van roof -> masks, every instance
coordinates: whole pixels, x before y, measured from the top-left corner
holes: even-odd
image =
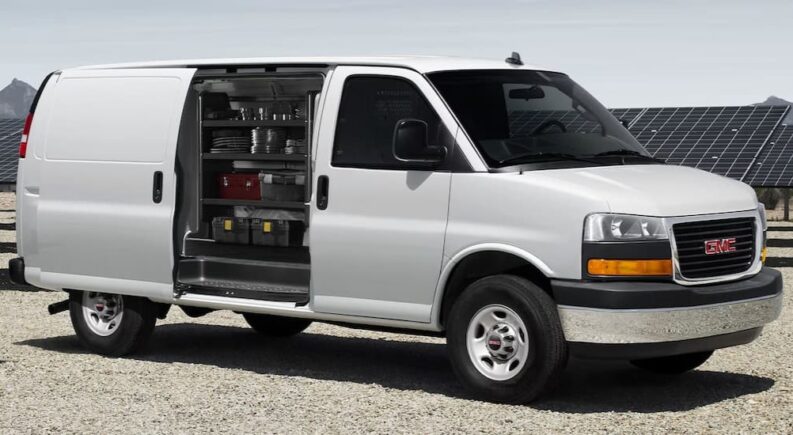
[[[502,60],[482,59],[439,56],[373,56],[371,57],[276,57],[242,58],[192,59],[165,61],[138,62],[85,66],[75,69],[112,69],[135,68],[162,68],[232,66],[254,66],[277,65],[282,66],[297,65],[302,66],[315,65],[319,66],[352,65],[395,67],[409,68],[424,73],[453,70],[490,69],[525,69],[550,71],[546,68],[539,68],[528,65],[517,66],[509,64]]]

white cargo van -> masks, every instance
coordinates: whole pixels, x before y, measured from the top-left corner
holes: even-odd
[[[504,62],[432,57],[356,58],[283,58],[176,61],[87,67],[54,72],[41,87],[27,123],[20,150],[17,202],[18,257],[9,263],[15,281],[69,293],[69,300],[49,307],[51,312],[69,309],[75,330],[85,347],[115,357],[140,349],[173,304],[195,317],[217,309],[239,312],[255,330],[273,338],[298,334],[314,321],[446,336],[453,370],[477,396],[495,401],[526,402],[549,390],[571,355],[631,360],[639,368],[675,374],[698,367],[717,349],[751,342],[781,312],[782,275],[764,266],[766,224],[763,209],[748,185],[694,169],[667,165],[650,157],[618,119],[564,73],[528,67],[514,54]]]

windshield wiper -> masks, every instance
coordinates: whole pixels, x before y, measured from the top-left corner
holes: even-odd
[[[615,150],[612,150],[599,153],[593,155],[592,157],[615,156],[626,156],[643,158],[644,159],[656,161],[661,163],[665,163],[663,160],[655,158],[633,150],[625,149],[619,149]]]
[[[546,158],[550,161],[559,160],[565,160],[585,162],[599,165],[603,165],[603,162],[588,159],[566,153],[560,153],[553,152],[549,153],[526,153],[513,156],[497,161],[500,166],[509,163],[514,163],[520,161],[527,160],[533,163],[537,159],[543,159],[543,162]]]

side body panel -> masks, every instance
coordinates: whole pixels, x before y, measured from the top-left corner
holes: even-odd
[[[16,239],[18,255],[24,258],[28,264],[38,264],[38,224],[37,213],[39,201],[39,190],[42,162],[41,155],[46,131],[44,127],[49,117],[54,99],[54,88],[61,73],[55,72],[50,75],[43,85],[35,110],[35,114],[28,138],[26,158],[18,160],[16,203]]]
[[[432,320],[433,325],[439,325],[440,309],[445,284],[455,265],[467,256],[482,251],[497,251],[509,253],[523,259],[532,264],[549,277],[567,279],[580,279],[581,241],[585,216],[595,210],[608,211],[608,203],[579,190],[576,185],[562,182],[545,183],[541,177],[532,177],[532,173],[454,173],[452,179],[449,209],[449,223],[447,228],[443,269],[433,305]]]
[[[171,296],[173,281],[173,259],[172,228],[175,197],[175,151],[181,115],[187,90],[194,73],[193,69],[156,69],[152,70],[110,70],[72,71],[62,74],[52,90],[47,92],[47,116],[36,115],[34,141],[38,172],[36,180],[23,179],[25,192],[38,190],[38,205],[32,211],[27,203],[23,218],[32,213],[36,214],[37,238],[35,243],[25,239],[25,250],[34,249],[36,256],[26,258],[27,279],[35,285],[54,289],[75,288],[163,298]],[[162,200],[156,204],[153,198],[155,172],[162,172]]]
[[[523,252],[523,258],[533,259],[532,263],[550,278],[581,279],[580,260],[584,218],[590,213],[597,211],[609,212],[608,204],[604,201],[580,191],[575,184],[567,184],[563,182],[545,183],[542,177],[533,177],[531,173],[474,173],[453,175],[450,199],[449,220],[444,257],[447,262],[460,253],[482,245],[502,246],[504,251],[509,252],[511,247]]]

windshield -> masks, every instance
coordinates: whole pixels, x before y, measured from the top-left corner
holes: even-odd
[[[573,160],[593,162],[602,157],[627,156],[650,158],[648,154],[620,122],[593,97],[564,74],[536,71],[471,70],[432,73],[428,76],[452,110],[491,167],[501,167],[525,163],[559,160]]]

